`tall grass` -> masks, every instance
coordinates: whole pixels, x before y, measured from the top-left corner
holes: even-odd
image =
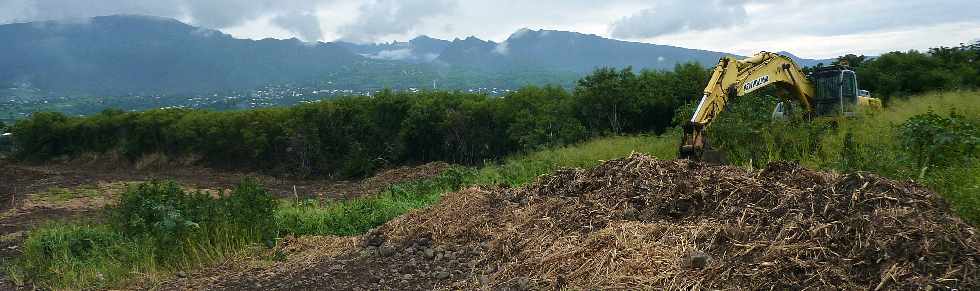
[[[270,194],[252,181],[245,180],[229,194],[217,198],[206,192],[187,192],[172,182],[149,182],[129,188],[122,196],[119,203],[109,211],[108,222],[101,224],[50,224],[31,231],[24,243],[24,253],[11,265],[5,266],[10,277],[19,283],[28,283],[42,289],[82,289],[115,287],[138,281],[153,280],[163,277],[175,270],[191,269],[220,261],[245,249],[248,245],[272,239],[275,235],[273,212],[275,208],[275,202]]]
[[[965,162],[953,163],[939,167],[920,167],[916,161],[917,157],[903,143],[901,128],[910,118],[932,112],[945,118],[955,114],[965,117],[966,121],[980,126],[980,91],[952,91],[932,93],[896,100],[883,110],[863,112],[858,118],[819,118],[811,122],[789,121],[770,121],[768,117],[772,102],[761,99],[739,101],[730,112],[726,112],[711,130],[712,141],[728,154],[732,163],[746,167],[761,167],[772,161],[783,160],[796,161],[809,168],[845,172],[866,171],[901,180],[913,180],[927,186],[945,197],[960,216],[974,224],[980,223],[980,161],[966,157]]]
[[[563,167],[591,167],[605,160],[623,157],[633,152],[643,152],[667,159],[675,157],[679,138],[675,133],[662,136],[625,136],[604,138],[573,145],[539,151],[509,158],[500,163],[488,164],[480,169],[456,167],[432,179],[396,185],[376,195],[349,200],[323,203],[314,200],[304,201],[286,201],[281,204],[276,215],[280,234],[313,235],[355,235],[376,227],[410,210],[426,206],[436,202],[442,194],[459,190],[464,187],[474,185],[521,185],[532,181],[537,177]]]
[[[127,283],[138,278],[135,274],[151,275],[158,274],[161,267],[157,262],[155,251],[151,245],[138,240],[128,239],[105,225],[86,225],[52,224],[33,231],[26,240],[23,247],[24,252],[19,261],[13,266],[8,266],[8,276],[18,283],[32,282],[35,287],[61,289],[107,288],[122,283]]]

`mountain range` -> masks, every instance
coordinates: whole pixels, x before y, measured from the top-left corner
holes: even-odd
[[[573,32],[521,29],[501,43],[470,37],[450,41],[421,36],[406,42],[363,44],[340,42],[305,42],[295,39],[238,39],[216,30],[192,26],[173,19],[134,15],[114,15],[67,21],[48,21],[0,25],[0,89],[0,93],[27,90],[72,95],[177,94],[249,88],[272,84],[290,84],[354,90],[393,88],[428,87],[435,83],[441,88],[458,89],[477,87],[516,87],[529,84],[556,83],[567,85],[598,67],[633,67],[637,69],[672,69],[676,63],[696,62],[709,67],[727,53],[611,39]],[[821,61],[796,58],[805,66]]]

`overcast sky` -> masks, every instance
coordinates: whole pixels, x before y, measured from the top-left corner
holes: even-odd
[[[777,51],[784,50],[807,58],[826,58],[848,53],[875,55],[894,50],[923,49],[940,45],[951,46],[980,39],[980,0],[913,0],[903,1],[835,0],[816,1],[740,0],[669,1],[665,0],[535,0],[143,0],[0,0],[0,23],[77,18],[114,14],[143,14],[175,18],[195,25],[218,29],[241,38],[282,38],[297,37],[305,40],[371,42],[405,40],[421,35],[449,39],[473,36],[501,42],[519,28],[566,30],[593,34],[618,39],[728,52],[746,55],[762,50]]]

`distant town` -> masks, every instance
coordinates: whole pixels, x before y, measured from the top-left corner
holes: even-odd
[[[126,111],[136,111],[160,108],[184,108],[218,110],[239,110],[293,105],[303,103],[308,103],[345,96],[371,96],[385,89],[352,89],[322,88],[310,86],[268,85],[250,90],[239,90],[201,94],[147,94],[135,93],[117,96],[75,96],[63,94],[52,94],[20,88],[9,88],[0,92],[4,93],[0,99],[0,121],[10,122],[27,117],[34,111],[59,111],[71,116],[89,115],[107,109],[118,109]],[[463,92],[501,96],[513,91],[513,88],[494,88],[479,87],[458,90]],[[431,89],[411,87],[403,89],[388,89],[393,91],[415,93]]]

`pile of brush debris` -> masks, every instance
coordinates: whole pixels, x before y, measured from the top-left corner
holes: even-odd
[[[302,252],[304,239],[284,242],[286,254],[300,259],[278,263],[266,272],[245,272],[199,285],[178,284],[174,290],[188,287],[212,289],[343,289],[347,290],[474,289],[510,290],[547,289],[620,289],[833,290],[848,289],[871,290],[975,290],[980,289],[980,243],[976,229],[957,218],[937,194],[910,182],[895,181],[864,173],[841,175],[812,171],[790,163],[777,163],[757,172],[729,166],[710,166],[684,160],[666,161],[643,155],[634,155],[587,170],[567,169],[543,177],[523,188],[473,188],[445,195],[438,204],[410,212],[358,238],[322,237],[333,244],[329,256],[320,250]],[[289,246],[299,246],[294,256]]]
[[[410,213],[370,233],[366,239],[399,248],[417,246],[420,240],[450,248],[479,250],[469,269],[443,287],[466,289],[484,287],[508,288],[737,289],[862,289],[929,288],[971,290],[980,289],[980,245],[976,229],[957,218],[937,194],[912,183],[895,181],[864,173],[837,175],[808,170],[791,163],[775,163],[760,172],[725,166],[709,166],[684,160],[666,161],[643,155],[633,155],[627,158],[610,161],[590,170],[561,170],[523,188],[472,189],[447,195],[438,205]]]

